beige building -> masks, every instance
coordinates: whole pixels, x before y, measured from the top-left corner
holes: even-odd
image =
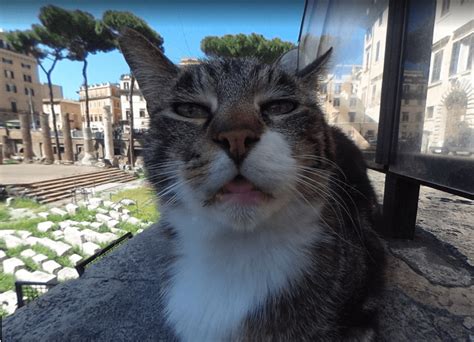
[[[473,60],[474,40],[474,1],[450,0],[452,1],[438,0],[437,3],[428,87],[427,94],[421,151],[426,152],[432,151],[437,147],[449,146],[461,148],[465,147],[474,149],[474,92],[473,88],[474,74]]]
[[[120,90],[119,86],[116,84],[106,82],[101,84],[90,85],[88,89],[89,98],[89,102],[90,124],[92,131],[97,131],[95,132],[103,131],[103,123],[105,112],[104,106],[109,106],[112,114],[112,124],[117,126],[120,122],[122,113],[121,113]],[[84,125],[86,124],[85,93],[85,89],[83,85],[79,91],[81,112]]]
[[[53,104],[56,117],[56,126],[58,130],[62,130],[62,122],[61,115],[64,113],[69,113],[69,117],[70,125],[71,129],[80,130],[82,129],[82,120],[80,104],[78,101],[69,100],[60,98],[54,100]],[[53,120],[51,114],[51,109],[50,102],[48,98],[43,98],[43,112],[49,114],[49,126],[53,129]]]
[[[182,58],[180,61],[179,66],[183,66],[188,65],[198,64],[200,63],[199,59],[195,58]]]
[[[53,95],[53,99],[60,99],[64,98],[62,86],[52,84]],[[41,87],[42,87],[42,98],[45,99],[49,99],[50,95],[49,92],[49,88],[47,83],[43,83]]]
[[[361,66],[351,65],[337,65],[321,84],[320,91],[320,98],[328,123],[338,127],[356,143],[359,147],[364,149],[369,148],[376,136],[378,123],[366,114],[364,105],[357,95],[358,90],[360,86],[361,70]]]
[[[134,84],[133,97],[133,110],[134,126],[134,130],[145,130],[149,128],[149,124],[150,120],[146,105],[146,102],[139,88],[137,81],[135,80]],[[130,103],[130,94],[131,80],[130,75],[126,74],[121,76],[120,83],[120,91],[121,113],[121,118],[124,124],[126,132],[129,130]]]
[[[18,113],[33,113],[34,120],[32,127],[39,127],[39,119],[38,115],[42,108],[42,100],[41,85],[39,81],[38,68],[36,60],[30,56],[14,52],[11,50],[6,41],[4,33],[0,32],[0,125],[6,121],[18,119]]]

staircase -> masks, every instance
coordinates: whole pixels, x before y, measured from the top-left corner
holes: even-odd
[[[82,188],[89,188],[108,183],[124,183],[137,179],[133,175],[118,169],[106,169],[106,170],[76,175],[44,181],[18,186],[8,189],[10,193],[23,196],[34,199],[43,204],[65,199],[73,196],[73,191]]]

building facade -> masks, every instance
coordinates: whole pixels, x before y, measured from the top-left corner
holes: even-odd
[[[58,130],[62,130],[62,119],[61,115],[67,113],[69,114],[70,128],[76,130],[82,130],[82,119],[80,103],[76,101],[64,99],[58,98],[60,99],[54,99],[53,104],[56,117],[56,126]],[[51,113],[51,107],[49,98],[43,98],[43,112],[49,114],[49,125],[52,129],[54,125]]]
[[[136,131],[147,130],[149,127],[150,120],[145,100],[139,88],[138,84],[135,79],[132,100],[133,111],[134,129]],[[131,110],[130,109],[130,95],[131,79],[130,75],[126,74],[121,76],[120,83],[120,91],[121,113],[121,118],[125,132],[128,132],[130,128],[130,122],[129,122]]]
[[[436,11],[428,86],[427,92],[425,116],[423,130],[422,152],[434,151],[438,148],[464,148],[474,150],[474,91],[472,87],[474,79],[473,57],[474,43],[474,2],[459,0],[438,0]]]
[[[39,127],[39,114],[42,109],[42,89],[39,81],[38,66],[35,59],[27,55],[14,52],[7,43],[5,38],[5,34],[0,31],[0,124],[4,125],[6,121],[18,119],[18,113],[27,113],[32,115],[32,127]]]
[[[120,125],[121,113],[120,88],[116,83],[106,83],[90,85],[88,88],[89,104],[90,126],[93,132],[101,132],[104,128],[103,122],[105,114],[105,108],[103,107],[109,106],[112,114],[112,125]],[[79,91],[81,113],[83,125],[86,125],[86,113],[85,88],[83,85]]]

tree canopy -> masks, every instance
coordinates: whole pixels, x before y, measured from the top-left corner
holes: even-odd
[[[130,12],[120,11],[108,10],[103,14],[102,21],[98,23],[97,28],[98,34],[104,30],[109,30],[115,39],[114,43],[118,48],[118,43],[116,39],[121,31],[126,27],[131,28],[145,36],[148,40],[162,51],[164,51],[163,44],[163,38],[155,31],[142,19]]]
[[[270,63],[276,60],[279,56],[295,47],[294,43],[283,41],[278,38],[276,38],[269,40],[265,38],[260,34],[253,33],[249,35],[244,34],[230,35],[225,35],[220,37],[214,36],[206,36],[201,42],[201,50],[207,55],[213,57],[255,57],[265,62]]]

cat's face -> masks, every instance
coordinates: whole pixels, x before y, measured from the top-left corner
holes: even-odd
[[[322,171],[330,168],[326,158],[330,157],[332,146],[322,114],[315,100],[315,75],[318,65],[301,75],[292,75],[282,69],[278,64],[268,65],[247,59],[224,59],[204,61],[199,64],[178,68],[134,32],[129,32],[122,38],[121,47],[144,94],[151,117],[151,128],[146,148],[145,159],[149,179],[158,192],[163,206],[185,206],[193,215],[205,215],[233,229],[252,230],[267,218],[281,210],[289,210],[297,203],[309,203],[323,196],[326,178]],[[319,172],[312,171],[317,164]]]

